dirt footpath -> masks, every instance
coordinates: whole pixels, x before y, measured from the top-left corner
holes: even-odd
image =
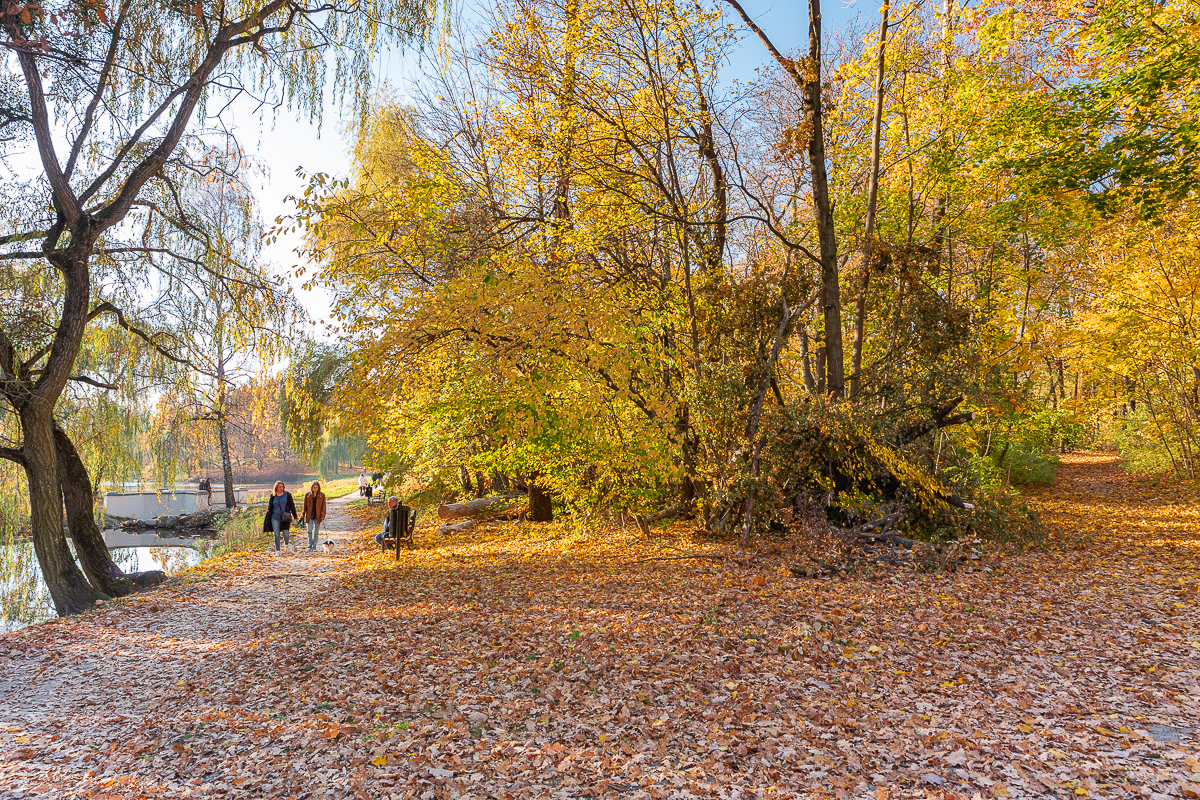
[[[47,623],[0,639],[0,797],[68,797],[74,787],[89,796],[135,797],[138,792],[128,785],[128,767],[112,754],[134,741],[144,753],[172,749],[170,730],[194,727],[198,711],[210,703],[210,691],[196,688],[240,671],[242,657],[254,633],[287,621],[318,600],[348,567],[357,527],[344,508],[357,494],[331,500],[319,539],[336,542],[333,552],[306,553],[306,532],[297,525],[291,537],[293,549],[278,557],[268,550],[239,558],[237,571],[197,580],[173,579],[169,586],[138,597],[119,600],[82,617]]]

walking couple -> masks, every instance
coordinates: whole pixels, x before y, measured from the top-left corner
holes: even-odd
[[[269,499],[263,525],[263,533],[274,533],[274,546],[276,555],[280,554],[281,544],[290,545],[290,530],[293,520],[298,517],[307,526],[308,551],[316,552],[320,527],[326,516],[327,504],[319,482],[313,482],[310,491],[303,497],[303,512],[298,516],[292,494],[286,491],[283,481],[277,481]]]

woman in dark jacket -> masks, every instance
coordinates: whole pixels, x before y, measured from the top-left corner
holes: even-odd
[[[262,532],[274,532],[275,553],[280,554],[280,548],[281,534],[284,546],[289,544],[291,522],[297,517],[297,513],[292,494],[286,491],[283,481],[277,481],[274,486],[273,492],[269,499]]]

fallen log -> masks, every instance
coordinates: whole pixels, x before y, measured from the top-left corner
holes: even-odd
[[[965,510],[974,510],[975,506],[971,503],[956,496],[938,492],[935,496],[949,505]]]
[[[212,527],[220,517],[226,514],[224,508],[220,511],[213,511],[209,510],[201,511],[190,514],[180,515],[179,520],[179,526],[183,528],[205,528]]]
[[[469,517],[490,510],[498,510],[501,505],[507,506],[522,495],[511,495],[499,495],[475,499],[457,503],[445,504],[440,505],[438,509],[438,517],[445,520]]]
[[[903,512],[895,512],[867,524],[863,528],[863,532],[884,531],[889,530],[903,519]]]
[[[443,535],[455,532],[469,530],[475,527],[477,521],[468,519],[457,523],[445,524],[439,526],[438,533]]]
[[[644,517],[646,523],[652,523],[683,515],[686,509],[683,505],[676,505],[661,510]]]

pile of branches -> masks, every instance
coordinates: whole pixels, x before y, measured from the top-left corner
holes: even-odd
[[[788,569],[797,577],[812,578],[841,575],[871,567],[906,567],[927,571],[954,571],[964,564],[980,560],[981,539],[968,537],[941,543],[931,543],[904,537],[894,527],[904,519],[904,512],[895,512],[877,520],[852,528],[842,528],[830,526],[831,546],[827,555],[808,554],[801,563],[789,564]]]

